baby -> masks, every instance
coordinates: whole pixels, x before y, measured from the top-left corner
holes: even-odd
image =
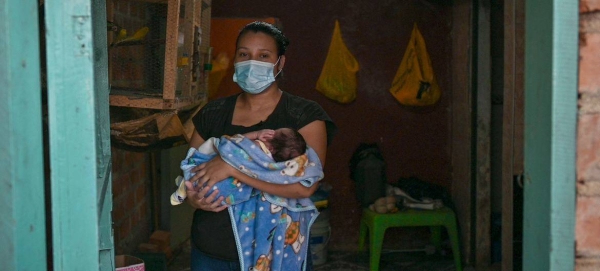
[[[265,129],[251,132],[244,134],[245,137],[255,140],[256,144],[260,146],[267,154],[273,158],[275,162],[281,162],[286,161],[303,154],[306,152],[306,143],[302,135],[296,131],[290,128],[281,128],[276,130]]]
[[[276,162],[284,162],[306,153],[307,145],[302,135],[295,130],[288,128],[281,128],[276,130],[266,129],[245,133],[242,136],[255,142],[260,147],[262,151],[270,157]],[[179,188],[172,194],[170,199],[172,205],[177,205],[183,202],[186,197],[186,192],[185,181],[190,179],[194,175],[190,171],[193,167],[197,166],[193,158],[198,157],[203,154],[214,153],[215,142],[218,138],[208,138],[197,150],[192,148],[188,153],[187,157],[180,163],[184,174],[183,178],[179,177],[174,181]]]

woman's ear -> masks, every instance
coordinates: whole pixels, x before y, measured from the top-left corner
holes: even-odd
[[[279,73],[283,69],[285,62],[285,55],[281,55],[280,58],[279,62],[276,68],[276,72]]]

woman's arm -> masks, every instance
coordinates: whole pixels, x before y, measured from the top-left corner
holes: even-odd
[[[326,159],[327,145],[327,135],[326,126],[324,121],[314,121],[297,130],[304,138],[306,142],[318,155],[322,165],[324,167]]]
[[[194,176],[186,184],[187,189],[186,191],[188,202],[192,207],[203,210],[208,211],[218,212],[224,210],[227,206],[221,204],[223,197],[216,198],[216,195],[218,195],[218,191],[216,191],[209,196],[205,197],[207,193],[211,192],[210,187],[205,187],[197,191],[191,184],[196,181],[192,179],[196,176]],[[195,130],[190,141],[190,147],[197,148],[205,142],[205,140]]]
[[[196,174],[193,178],[193,181],[198,180],[200,188],[207,183],[207,187],[212,187],[215,183],[228,177],[233,177],[248,185],[253,187],[261,191],[278,196],[288,198],[306,198],[313,194],[319,186],[317,184],[310,187],[306,187],[299,183],[289,184],[278,184],[270,183],[250,177],[234,168],[225,162],[218,156],[213,159],[195,168]],[[323,166],[325,161],[327,144],[326,129],[324,121],[315,121],[300,129],[299,132],[304,137],[307,144],[313,148],[319,157]]]

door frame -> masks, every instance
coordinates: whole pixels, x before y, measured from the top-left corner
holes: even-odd
[[[576,186],[576,134],[578,83],[578,66],[579,0],[557,0],[551,1],[531,0],[525,2],[525,101],[524,156],[525,172],[524,179],[523,270],[574,270],[575,260],[575,208]]]
[[[3,270],[47,270],[44,180],[44,163],[42,119],[39,39],[38,24],[33,23],[38,16],[38,7],[37,0],[3,0],[0,5],[0,134],[3,140],[0,150],[0,230],[0,261]]]

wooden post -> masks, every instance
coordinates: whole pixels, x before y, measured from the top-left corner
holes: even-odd
[[[112,4],[113,1],[93,1],[92,7],[93,29],[93,43],[95,55],[94,59],[93,90],[95,98],[95,116],[96,157],[97,173],[96,182],[98,218],[98,250],[100,267],[99,271],[111,271],[115,269],[113,232],[112,223],[112,182],[111,173],[112,167],[110,133],[109,98],[110,86],[109,87],[108,43],[108,38],[106,34],[106,22],[103,18],[107,16],[107,4]]]
[[[32,270],[47,270],[45,222],[44,169],[43,146],[39,40],[38,23],[38,0],[5,0],[0,6],[0,131],[3,141],[0,145],[0,223],[0,269],[9,271]]]
[[[175,100],[177,76],[178,44],[179,22],[181,0],[168,0],[167,15],[167,19],[165,47],[164,75],[163,90],[163,100]]]
[[[183,48],[184,52],[187,54],[188,60],[188,64],[183,67],[183,78],[178,78],[178,80],[183,80],[181,95],[185,97],[191,96],[192,78],[192,71],[194,55],[193,56],[194,36],[194,17],[201,15],[195,13],[196,0],[184,0],[185,8],[185,12],[183,24],[183,31],[185,38]]]
[[[48,74],[48,105],[50,156],[51,161],[52,223],[52,230],[54,261],[54,270],[72,271],[81,270],[99,270],[99,242],[97,188],[97,156],[97,139],[94,82],[94,59],[103,52],[95,52],[92,29],[91,0],[73,0],[66,3],[60,0],[45,0],[45,6],[47,37],[46,35]]]
[[[483,270],[490,266],[491,258],[491,236],[490,232],[491,222],[491,180],[490,169],[491,165],[490,161],[491,115],[491,60],[490,33],[491,29],[490,24],[490,0],[478,0],[476,6],[476,27],[477,31],[476,50],[476,69],[475,73],[476,81],[474,102],[473,107],[475,111],[475,118],[474,127],[476,135],[476,140],[475,149],[476,155],[474,172],[475,178],[475,207],[474,205],[476,227],[474,228],[475,236],[475,265],[478,270]]]
[[[502,226],[501,241],[502,253],[501,270],[506,271],[513,270],[515,248],[514,244],[515,238],[513,227],[518,223],[522,223],[521,217],[514,212],[515,208],[522,208],[522,206],[514,206],[521,201],[514,199],[515,189],[515,176],[522,176],[523,172],[523,99],[524,76],[523,72],[524,66],[524,0],[506,0],[504,4],[504,87],[503,110],[502,145]]]
[[[470,61],[472,52],[472,5],[470,0],[456,0],[453,6],[453,19],[452,70],[452,117],[451,121],[452,197],[456,207],[456,213],[460,231],[463,260],[467,264],[472,263],[472,238],[471,233],[473,226],[471,222],[472,177],[471,170],[472,148],[471,105],[470,101],[474,98],[471,94],[472,89],[471,82],[471,65]]]
[[[550,1],[532,0],[526,2],[525,53],[525,150],[524,225],[523,270],[574,271],[575,259],[575,240],[576,142],[577,100],[578,96],[578,15],[579,1],[566,1],[558,0]]]

